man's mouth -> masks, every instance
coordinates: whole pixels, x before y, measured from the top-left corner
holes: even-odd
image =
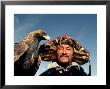
[[[60,59],[61,57],[65,57],[69,58],[69,57],[65,55],[66,56],[62,55],[61,54]]]

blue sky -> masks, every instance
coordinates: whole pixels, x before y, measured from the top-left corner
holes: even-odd
[[[90,54],[90,58],[92,69],[92,75],[95,76],[97,75],[97,15],[95,14],[15,14],[14,17],[14,42],[16,43],[21,41],[29,32],[34,31],[38,28],[40,27],[42,28],[50,35],[51,39],[52,39],[65,33],[67,33],[67,34],[75,39],[80,42],[81,45],[89,50]],[[82,66],[85,70],[85,72],[89,73],[88,72],[88,68],[89,64],[87,62],[86,64]],[[46,41],[43,41],[40,43],[44,42]]]

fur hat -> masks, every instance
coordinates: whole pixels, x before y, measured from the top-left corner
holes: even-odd
[[[90,55],[89,51],[80,45],[80,43],[76,40],[70,37],[66,34],[63,34],[63,35],[56,38],[52,40],[47,42],[40,46],[39,52],[43,60],[48,60],[46,59],[55,61],[57,58],[56,59],[56,54],[57,46],[62,44],[66,44],[70,45],[73,49],[74,51],[74,55],[73,62],[76,62],[81,65],[87,63],[89,59]]]

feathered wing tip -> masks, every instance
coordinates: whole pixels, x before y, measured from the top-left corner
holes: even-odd
[[[41,48],[40,46],[41,50],[43,50],[42,52],[40,51],[40,53],[38,54],[40,54],[42,59],[44,60],[45,58],[45,60],[50,59],[54,61],[56,60],[56,49],[58,44],[61,44],[62,40],[65,40],[63,42],[67,43],[66,42],[66,40],[69,40],[70,44],[68,45],[72,45],[75,52],[74,51],[74,56],[73,61],[78,63],[78,64],[82,65],[88,62],[89,60],[90,54],[88,50],[81,46],[79,42],[76,40],[70,37],[66,34],[63,35],[58,37],[50,41],[47,41],[47,42],[43,44],[43,49]]]

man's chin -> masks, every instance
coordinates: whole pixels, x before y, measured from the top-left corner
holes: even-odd
[[[61,61],[59,62],[64,63],[68,63],[69,62],[68,58],[64,59],[63,58],[59,60]]]

